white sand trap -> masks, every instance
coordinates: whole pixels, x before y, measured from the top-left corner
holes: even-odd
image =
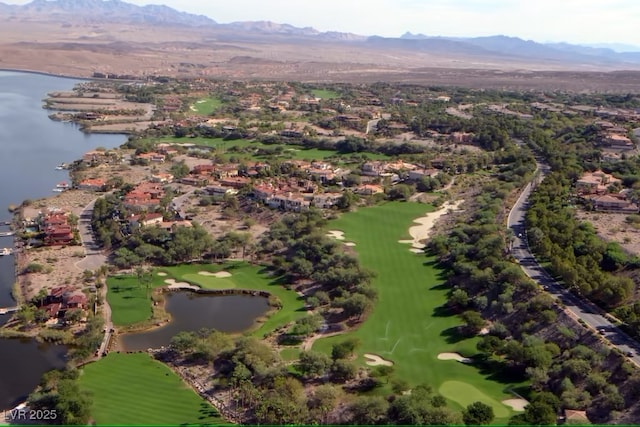
[[[524,399],[519,398],[515,398],[513,399],[507,399],[502,401],[502,403],[512,408],[513,410],[518,411],[525,411],[525,407],[527,406],[529,402]]]
[[[364,355],[365,359],[367,359],[365,363],[370,366],[377,366],[381,365],[388,366],[393,366],[393,362],[392,361],[386,360],[379,356],[374,354],[366,353]]]
[[[351,247],[355,247],[357,245],[353,242],[345,242],[345,244],[344,242],[345,246]]]
[[[343,231],[335,230],[331,230],[327,232],[327,236],[330,237],[332,237],[338,240],[343,240],[345,239]]]
[[[436,357],[440,360],[455,360],[462,363],[471,363],[472,359],[466,358],[457,353],[441,353]]]
[[[411,247],[410,252],[418,254],[423,254],[425,250],[416,248],[412,248]]]
[[[197,273],[200,275],[221,278],[231,277],[232,275],[231,273],[224,271],[213,273],[205,271],[201,271]]]
[[[195,286],[185,282],[177,282],[173,279],[168,279],[164,281],[166,282],[165,283],[169,284],[168,288],[171,289],[187,289],[198,290],[199,288]]]
[[[437,211],[426,214],[427,215],[413,221],[419,225],[411,226],[409,229],[409,233],[413,240],[402,240],[398,243],[411,244],[412,249],[421,249],[425,248],[425,244],[423,243],[430,235],[434,226],[436,221],[451,210],[458,210],[459,205],[465,201],[460,200],[453,203],[447,202]]]
[[[167,273],[163,272],[158,272],[157,275],[163,277],[167,276]]]

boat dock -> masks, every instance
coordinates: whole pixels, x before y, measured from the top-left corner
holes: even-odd
[[[9,314],[18,311],[19,308],[16,306],[14,307],[12,307],[0,308],[0,315]]]

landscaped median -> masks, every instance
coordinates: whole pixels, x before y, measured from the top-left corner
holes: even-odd
[[[269,295],[271,305],[276,308],[268,314],[266,319],[260,319],[260,325],[252,331],[253,335],[260,337],[306,315],[304,308],[304,301],[294,291],[286,289],[279,277],[272,276],[270,271],[263,267],[243,262],[230,262],[222,264],[188,264],[171,267],[164,267],[153,270],[147,283],[143,283],[134,275],[110,277],[107,281],[109,289],[107,297],[112,310],[112,321],[118,326],[129,328],[148,325],[168,319],[168,315],[161,309],[162,296],[156,290],[161,287],[182,288],[187,292],[191,289],[206,291],[218,291],[226,293],[261,292]],[[158,302],[157,307],[152,306],[154,299]]]
[[[375,307],[365,322],[352,332],[316,341],[312,349],[330,354],[332,345],[353,337],[362,342],[358,349],[359,361],[366,367],[365,353],[378,356],[393,363],[394,377],[405,381],[414,386],[425,382],[448,399],[458,410],[476,400],[492,406],[497,421],[505,421],[514,412],[501,402],[514,396],[506,391],[509,383],[503,379],[492,379],[471,359],[469,363],[460,363],[457,359],[442,360],[437,357],[442,353],[459,353],[468,359],[477,354],[475,338],[469,339],[459,333],[460,319],[446,309],[448,288],[444,284],[445,272],[437,267],[433,258],[410,251],[407,245],[398,241],[410,239],[409,228],[415,225],[414,221],[435,210],[430,205],[396,202],[363,209],[346,214],[329,224],[330,229],[343,231],[345,240],[356,243],[353,249],[357,253],[362,266],[377,273],[372,282],[379,294]]]

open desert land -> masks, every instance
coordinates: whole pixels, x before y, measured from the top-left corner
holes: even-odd
[[[170,26],[132,25],[103,22],[87,23],[44,22],[40,20],[4,16],[0,18],[0,68],[27,70],[79,77],[91,77],[94,72],[120,74],[139,78],[151,75],[237,79],[293,80],[311,82],[375,82],[380,81],[489,88],[555,90],[559,89],[589,91],[598,89],[621,92],[638,92],[640,73],[634,65],[627,66],[630,71],[612,72],[613,68],[604,65],[578,64],[572,65],[551,61],[535,62],[524,56],[506,60],[498,56],[483,56],[444,52],[430,52],[347,41],[338,42],[279,36],[263,39],[252,34],[229,30]]]

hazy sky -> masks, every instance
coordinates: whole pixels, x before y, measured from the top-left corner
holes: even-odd
[[[407,31],[432,35],[455,36],[479,36],[503,34],[541,42],[560,41],[575,43],[620,43],[640,45],[640,0],[224,0],[127,0],[135,4],[164,4],[179,10],[208,16],[221,23],[251,20],[266,20],[298,26],[310,26],[323,31],[331,30],[368,35],[398,36]],[[5,3],[24,4],[30,0],[0,0]]]

